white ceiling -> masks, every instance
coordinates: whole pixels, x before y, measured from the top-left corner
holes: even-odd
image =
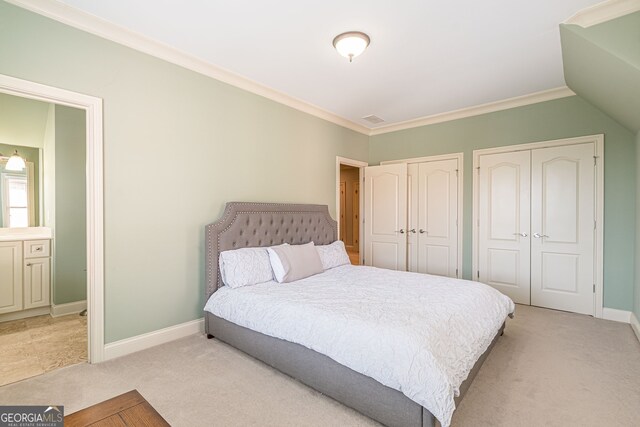
[[[367,127],[381,126],[565,86],[558,25],[578,11],[602,0],[399,0],[324,0],[320,1],[278,0],[267,1],[255,0],[135,0],[61,0],[69,5],[173,47],[222,68]],[[350,63],[333,49],[332,40],[337,34],[352,30],[363,31],[371,37],[371,43],[365,53]],[[373,126],[361,118],[372,114],[382,117],[386,122]]]

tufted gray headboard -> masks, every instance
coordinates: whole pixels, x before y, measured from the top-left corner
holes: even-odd
[[[331,218],[327,205],[291,204],[239,202],[228,202],[226,206],[222,218],[215,222],[206,226],[205,242],[206,246],[206,301],[219,288],[223,285],[219,272],[218,263],[219,253],[226,250],[248,247],[265,247],[284,243],[295,244],[302,244],[312,241],[318,245],[330,244],[337,239],[337,223]]]

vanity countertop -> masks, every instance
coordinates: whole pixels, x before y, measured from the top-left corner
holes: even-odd
[[[27,228],[0,228],[0,241],[10,241],[31,240],[52,239],[52,230],[48,227],[29,227]]]

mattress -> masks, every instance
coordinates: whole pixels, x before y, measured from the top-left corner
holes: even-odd
[[[372,267],[344,265],[299,281],[283,284],[271,282],[234,289],[223,287],[213,294],[204,309],[228,321],[264,334],[302,345],[324,355],[349,368],[401,392],[430,411],[445,427],[449,425],[455,406],[454,398],[477,360],[488,347],[507,316],[514,311],[514,304],[510,299],[489,286],[474,282],[415,273],[386,270]]]

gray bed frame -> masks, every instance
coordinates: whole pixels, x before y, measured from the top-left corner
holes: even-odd
[[[440,424],[430,412],[398,391],[383,385],[375,380],[352,370],[319,353],[297,344],[262,334],[227,321],[205,311],[205,331],[209,338],[216,338],[238,349],[338,401],[387,426],[433,427]],[[226,206],[222,218],[216,222],[206,226],[206,300],[223,285],[218,266],[219,253],[226,250],[248,247],[264,247],[283,243],[300,244],[312,241],[319,245],[328,244],[337,239],[337,223],[331,217],[326,205],[229,202]],[[504,328],[504,324],[489,346],[460,387],[460,396],[456,398],[456,404],[461,400]]]

